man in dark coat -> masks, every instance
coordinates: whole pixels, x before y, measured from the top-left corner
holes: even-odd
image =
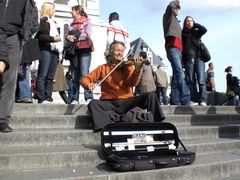
[[[11,132],[12,128],[8,125],[11,114],[13,103],[15,99],[15,94],[17,71],[20,61],[20,53],[22,45],[22,40],[27,41],[32,35],[37,30],[38,22],[35,22],[37,18],[35,3],[33,0],[0,0],[0,36],[1,40],[0,41],[1,45],[0,54],[0,72],[1,76],[0,85],[0,132],[4,133]]]

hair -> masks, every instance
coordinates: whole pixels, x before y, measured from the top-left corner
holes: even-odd
[[[50,9],[51,11],[52,5],[55,9],[55,4],[50,2],[47,2],[43,3],[43,4],[41,8],[40,15],[40,17],[46,17],[44,16],[49,17]]]
[[[110,46],[109,49],[110,52],[112,52],[113,48],[116,44],[120,44],[121,45],[125,48],[125,44],[123,42],[119,41],[113,41]]]
[[[161,64],[157,66],[157,69],[161,68],[163,65]]]
[[[208,67],[212,67],[213,65],[213,63],[211,61],[208,65]]]
[[[85,12],[83,7],[79,5],[75,5],[77,6],[73,6],[72,9],[73,10],[77,11],[79,14],[79,15],[83,16],[88,17],[86,13]]]
[[[116,12],[112,12],[109,16],[109,22],[110,22],[114,20],[119,20],[119,14]]]
[[[147,56],[146,52],[142,51],[139,53],[139,57],[140,56],[144,59],[148,58],[147,57]]]
[[[228,66],[225,70],[226,73],[228,73],[232,70],[232,66]]]
[[[195,19],[194,21],[193,17],[189,16],[185,16],[187,17],[185,18],[183,24],[183,28],[187,27],[186,26],[186,22],[188,18],[191,18],[193,20],[193,24],[195,24]]]

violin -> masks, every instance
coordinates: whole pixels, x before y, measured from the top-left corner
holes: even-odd
[[[133,65],[135,64],[135,60],[133,59],[128,59],[128,60],[123,62],[123,65],[130,65],[128,66]],[[144,59],[142,63],[146,65],[150,65],[150,61],[148,59]]]
[[[124,65],[128,65],[131,66],[135,64],[135,60],[131,58],[131,59],[126,58],[130,56],[129,55],[132,53],[132,49],[130,49],[127,55],[107,74],[107,75],[94,87],[99,86],[101,85],[103,81],[105,81],[108,76],[118,68],[124,66]],[[149,65],[150,65],[150,61],[146,58],[146,54],[144,51],[145,54],[141,54],[141,53],[140,51],[140,56],[142,56],[144,60],[143,61],[144,64]]]
[[[148,65],[150,65],[150,62],[148,58],[147,59],[147,55],[146,52],[142,51],[140,51],[139,54],[139,56],[143,58],[143,64]],[[135,64],[135,60],[132,56],[131,58],[128,57],[127,61],[124,62],[124,64],[129,65],[134,65]]]

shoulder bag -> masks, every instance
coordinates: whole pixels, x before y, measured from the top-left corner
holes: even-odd
[[[205,62],[207,62],[211,60],[211,56],[209,51],[206,46],[202,41],[200,41],[199,46],[200,55],[201,59]]]

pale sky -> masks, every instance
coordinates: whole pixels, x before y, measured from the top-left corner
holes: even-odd
[[[240,78],[240,19],[240,0],[203,0],[199,1],[185,0],[181,0],[181,10],[178,19],[180,20],[181,27],[185,17],[189,15],[193,17],[195,21],[205,26],[209,31],[204,35],[202,39],[205,43],[211,53],[212,59],[210,62],[213,62],[215,66],[215,78],[217,91],[225,92],[226,88],[226,80],[224,70],[229,65],[233,66],[233,74]],[[171,67],[167,58],[166,57],[166,53],[164,47],[164,41],[162,25],[162,17],[168,4],[169,4],[170,0],[100,0],[100,18],[103,20],[107,20],[110,13],[115,11],[120,14],[120,20],[124,26],[129,30],[131,42],[132,41],[140,37],[153,49],[155,53],[159,55],[164,59],[163,61],[168,67],[169,71],[171,71]],[[207,63],[206,68],[207,70]]]

